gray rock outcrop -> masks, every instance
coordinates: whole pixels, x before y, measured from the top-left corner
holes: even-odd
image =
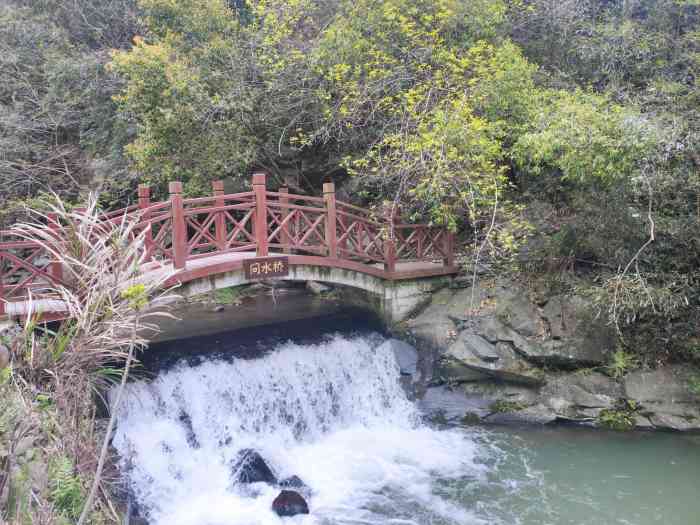
[[[634,402],[639,415],[648,419],[651,425],[656,428],[675,430],[683,430],[700,429],[700,399],[692,393],[689,387],[691,381],[699,371],[694,371],[683,365],[671,365],[659,369],[646,371],[635,371],[627,375],[624,379],[624,390],[626,398]]]
[[[389,339],[382,344],[378,350],[388,348],[394,353],[397,362],[399,366],[401,375],[413,376],[417,373],[418,357],[418,352],[416,348],[405,342],[398,339]]]
[[[587,300],[575,295],[556,295],[548,298],[533,297],[519,284],[502,280],[489,281],[484,278],[473,289],[469,280],[461,279],[458,288],[444,289],[434,295],[428,306],[406,324],[420,351],[436,353],[431,383],[423,402],[424,410],[453,422],[481,420],[502,423],[517,421],[530,423],[571,422],[592,425],[604,425],[606,417],[620,415],[631,419],[637,427],[647,429],[700,430],[700,397],[691,393],[689,385],[700,373],[681,366],[668,366],[652,371],[634,371],[619,381],[603,373],[615,349],[615,332],[601,320]]]

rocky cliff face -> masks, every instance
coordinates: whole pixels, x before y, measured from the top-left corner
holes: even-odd
[[[607,365],[615,349],[615,331],[597,317],[589,304],[582,297],[560,295],[537,301],[533,299],[525,288],[512,281],[482,281],[475,287],[444,289],[434,295],[429,305],[405,324],[427,364],[429,383],[423,402],[428,410],[450,420],[505,422],[515,421],[544,423],[569,422],[606,427],[685,430],[700,430],[700,401],[688,388],[691,376],[696,372],[677,365],[649,371],[634,371],[617,380],[607,374]]]

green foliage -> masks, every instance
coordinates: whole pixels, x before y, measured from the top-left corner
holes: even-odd
[[[42,410],[46,410],[52,407],[53,401],[50,395],[44,394],[37,394],[36,400],[38,407]]]
[[[125,118],[137,124],[137,135],[124,151],[145,179],[157,184],[171,180],[183,180],[187,192],[194,193],[209,190],[208,180],[238,174],[254,160],[256,137],[247,127],[254,121],[251,93],[241,77],[242,71],[229,71],[229,65],[243,59],[236,55],[243,50],[237,47],[238,22],[234,13],[223,0],[202,2],[145,0],[140,3],[146,14],[145,20],[151,34],[150,41],[140,37],[135,38],[131,50],[113,52],[110,69],[126,80],[125,89],[115,98]]]
[[[219,304],[225,304],[229,305],[240,304],[242,298],[245,294],[245,288],[237,287],[230,287],[215,290],[213,294],[214,301]]]
[[[0,369],[0,387],[1,387],[7,384],[11,380],[12,374],[12,366],[10,365]]]
[[[558,170],[563,178],[583,182],[599,182],[606,184],[625,179],[634,174],[639,165],[657,146],[658,140],[646,119],[632,110],[612,103],[604,97],[580,91],[568,92],[549,92],[545,97],[543,108],[534,122],[533,130],[520,137],[514,148],[514,157],[522,168],[536,175],[546,170]]]
[[[632,354],[619,349],[612,354],[610,363],[606,367],[607,372],[608,370],[609,375],[617,379],[621,378],[631,370],[639,365],[638,359]]]
[[[490,404],[489,408],[492,412],[497,413],[504,413],[515,412],[520,411],[526,408],[526,405],[520,402],[514,401],[503,400],[499,400]]]
[[[51,461],[49,468],[50,500],[61,515],[74,520],[79,517],[85,502],[85,490],[79,477],[75,472],[72,461],[67,456],[58,456]]]
[[[127,301],[131,309],[137,310],[141,310],[148,305],[148,294],[144,284],[135,284],[130,286],[121,292],[121,298]]]
[[[78,326],[72,321],[69,320],[62,323],[54,337],[49,347],[54,361],[56,361],[60,359],[68,348],[74,336]]]
[[[100,188],[102,205],[113,208],[133,199],[136,178],[154,185],[154,198],[164,197],[168,180],[182,179],[189,195],[209,193],[211,179],[233,178],[242,190],[252,170],[265,169],[279,182],[287,177],[313,194],[327,176],[358,204],[372,208],[397,199],[408,216],[451,226],[466,247],[478,246],[489,230],[483,257],[506,268],[534,228],[541,239],[529,246],[528,267],[547,274],[585,274],[602,313],[621,327],[626,342],[647,363],[694,358],[690,348],[700,316],[699,238],[697,224],[700,208],[700,6],[696,0],[646,0],[638,2],[587,0],[436,0],[339,0],[325,3],[312,0],[116,0],[106,4],[97,0],[8,0],[0,9],[0,194],[4,203],[0,222],[13,222],[25,204],[44,208],[53,190],[76,201],[87,186]],[[650,235],[650,218],[654,220],[654,243],[645,248],[623,280],[618,275]],[[544,202],[553,212],[532,222],[531,209]]]
[[[114,152],[120,145],[120,122],[114,118],[114,105],[109,98],[115,83],[106,77],[103,65],[106,56],[99,46],[117,47],[120,30],[128,33],[134,20],[133,11],[125,8],[131,0],[110,2],[108,6],[93,0],[77,0],[71,3],[52,0],[29,2],[11,0],[0,5],[0,42],[3,52],[0,56],[0,185],[0,194],[9,206],[3,208],[4,222],[13,221],[22,211],[20,206],[23,201],[52,190],[67,198],[76,198],[83,184],[87,184],[102,168],[114,175],[118,174],[119,158]],[[101,163],[91,163],[94,155],[101,155]]]
[[[691,378],[688,386],[691,393],[700,398],[700,375],[695,375],[691,377]]]
[[[339,15],[321,36],[315,61],[324,81],[320,88],[326,123],[312,134],[302,132],[295,137],[300,145],[310,145],[321,136],[356,144],[356,152],[346,156],[344,166],[372,192],[407,194],[416,212],[427,214],[434,222],[456,227],[459,214],[473,222],[490,210],[497,195],[503,193],[506,183],[502,162],[504,158],[502,141],[526,120],[534,90],[532,76],[534,69],[509,42],[482,40],[497,27],[498,15],[482,17],[466,2],[411,2],[395,0],[383,3],[379,10],[372,1],[351,2],[341,8]],[[491,13],[502,13],[502,5],[491,1]],[[478,27],[471,26],[466,20],[477,21]]]
[[[597,420],[599,426],[613,430],[620,431],[627,431],[635,428],[635,413],[639,410],[634,401],[628,400],[620,400],[615,408],[605,409],[601,410]]]

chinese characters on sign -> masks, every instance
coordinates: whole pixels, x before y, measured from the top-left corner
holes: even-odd
[[[289,272],[288,257],[265,257],[263,258],[245,259],[243,262],[246,279],[252,280],[259,279],[264,279],[287,276]]]

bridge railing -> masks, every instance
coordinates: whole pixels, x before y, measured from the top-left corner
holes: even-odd
[[[143,233],[147,260],[173,264],[176,269],[186,268],[187,261],[213,255],[254,250],[259,257],[274,253],[313,255],[383,267],[387,277],[391,278],[399,263],[414,261],[440,263],[448,267],[454,267],[454,237],[447,229],[427,225],[401,223],[397,211],[375,214],[364,208],[336,200],[334,183],[325,183],[320,197],[290,193],[286,186],[274,191],[267,191],[265,174],[254,174],[251,191],[225,195],[223,181],[213,181],[211,197],[183,198],[181,182],[171,182],[169,200],[161,202],[151,202],[149,188],[143,184],[138,187],[138,204],[103,214],[102,220],[113,223],[127,219],[136,222],[134,232]],[[19,238],[11,232],[0,232],[0,314],[4,313],[5,301],[19,299],[30,292],[35,295],[52,286],[63,283],[62,267],[38,243]],[[61,228],[55,216],[49,216],[47,227],[55,230],[60,239]]]

